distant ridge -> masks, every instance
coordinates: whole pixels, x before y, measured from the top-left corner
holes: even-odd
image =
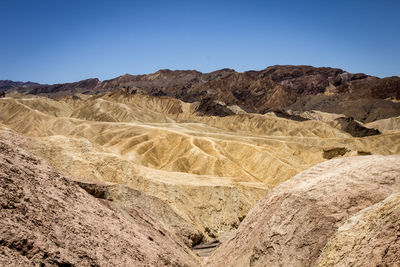
[[[379,78],[360,73],[352,74],[338,68],[285,65],[275,65],[260,71],[237,72],[232,69],[223,69],[208,73],[204,73],[194,70],[174,70],[163,69],[151,74],[137,75],[126,74],[103,82],[96,78],[77,82],[51,85],[30,84],[20,86],[16,83],[0,81],[0,85],[4,83],[0,90],[8,92],[16,90],[21,93],[43,95],[54,97],[79,93],[94,94],[110,91],[121,88],[132,94],[136,93],[155,96],[170,96],[188,102],[200,101],[206,99],[223,102],[228,105],[237,105],[247,112],[264,113],[272,109],[289,109],[297,111],[317,110],[347,115],[363,122],[368,122],[400,115],[400,103],[394,100],[400,100],[400,78],[396,76],[383,78]]]

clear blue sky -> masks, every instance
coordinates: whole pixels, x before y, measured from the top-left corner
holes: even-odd
[[[162,68],[177,69],[195,69],[205,72],[227,67],[240,71],[254,69],[258,70],[274,64],[300,64],[338,67],[353,72],[362,72],[382,77],[400,75],[400,0],[352,1],[331,0],[299,1],[179,1],[167,0],[163,1],[49,0],[0,0],[0,79],[29,80],[44,83],[68,82],[97,77],[103,80],[127,73],[135,74],[150,73]]]

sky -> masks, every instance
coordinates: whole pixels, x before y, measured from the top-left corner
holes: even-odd
[[[260,70],[275,64],[307,65],[336,67],[355,73],[361,72],[380,77],[400,75],[400,0],[362,1],[322,0],[228,1],[181,1],[67,0],[0,0],[0,79],[8,79],[16,81],[31,81],[50,84],[76,81],[88,78],[110,79],[126,73],[135,74],[153,73],[159,69],[194,69],[204,72],[209,72],[223,68],[232,68],[237,71]]]

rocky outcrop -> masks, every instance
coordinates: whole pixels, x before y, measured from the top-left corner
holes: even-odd
[[[215,251],[208,261],[207,266],[311,266],[316,263],[320,253],[327,243],[329,239],[348,218],[363,209],[382,201],[391,194],[400,190],[400,155],[394,156],[365,156],[331,160],[317,165],[301,173],[284,183],[276,187],[248,213],[235,235]]]
[[[73,182],[58,173],[41,159],[15,145],[22,142],[21,138],[3,132],[0,141],[0,262],[0,266],[50,266],[198,266],[199,263],[193,253],[158,222],[158,218],[152,218],[138,209],[131,208],[130,213],[115,212],[118,207],[111,202],[95,198],[86,192]]]
[[[390,196],[385,200],[363,210],[348,219],[345,224],[341,226],[325,247],[319,259],[318,266],[398,266],[400,263],[400,194],[397,193]]]

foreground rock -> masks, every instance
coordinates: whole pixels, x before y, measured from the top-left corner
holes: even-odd
[[[54,266],[195,266],[199,264],[193,253],[155,220],[139,210],[132,209],[130,213],[124,216],[114,211],[111,202],[94,198],[73,182],[56,172],[43,161],[15,145],[22,141],[18,136],[2,133],[0,142],[0,200],[1,204],[0,217],[0,266]]]
[[[215,251],[208,261],[208,266],[311,266],[315,264],[322,250],[330,238],[348,217],[363,209],[381,201],[393,193],[400,190],[400,155],[395,156],[372,156],[356,157],[332,160],[314,166],[275,188],[251,210],[240,226],[236,235]]]
[[[392,195],[383,201],[371,207],[364,209],[349,219],[329,241],[321,255],[319,261],[319,266],[398,266],[400,263],[400,193]]]

